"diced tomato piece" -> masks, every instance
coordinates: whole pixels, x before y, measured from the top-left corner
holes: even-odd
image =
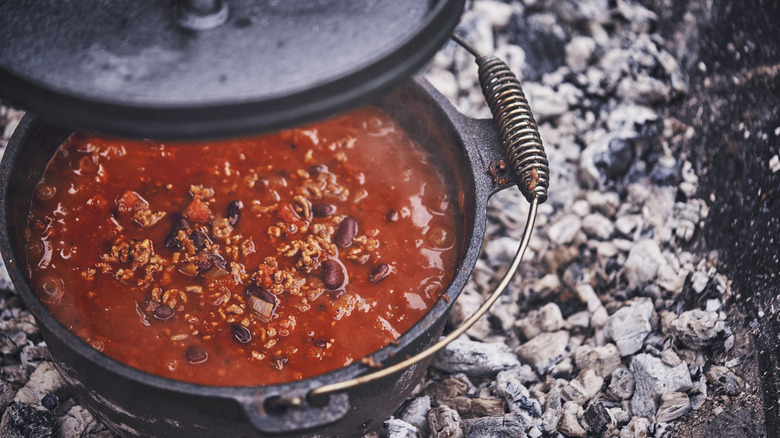
[[[137,193],[131,190],[127,190],[115,201],[120,212],[126,213],[131,212],[144,208],[148,208],[148,202]]]
[[[272,267],[265,264],[261,264],[258,268],[257,275],[257,279],[261,286],[269,290],[273,285],[273,275],[276,270]]]
[[[194,222],[201,223],[207,223],[211,217],[212,213],[208,206],[202,202],[199,198],[194,198],[186,208],[183,213],[186,218]]]

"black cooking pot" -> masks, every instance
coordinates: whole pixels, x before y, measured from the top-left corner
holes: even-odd
[[[329,373],[297,382],[261,387],[213,387],[180,382],[144,373],[104,355],[73,334],[49,313],[32,291],[26,272],[27,215],[35,188],[54,152],[70,134],[70,130],[54,127],[28,114],[22,121],[10,141],[0,165],[0,249],[18,294],[37,320],[54,362],[77,399],[104,423],[122,436],[197,436],[201,435],[246,436],[359,436],[368,430],[377,428],[401,404],[421,378],[427,366],[427,361],[412,366],[401,372],[316,400],[307,397],[311,390],[329,384],[350,379],[370,371],[365,365],[357,363]],[[453,279],[441,298],[428,313],[393,345],[376,352],[372,357],[386,366],[426,349],[440,336],[452,305],[465,284],[476,262],[485,230],[486,206],[489,196],[512,183],[512,178],[496,173],[502,170],[495,163],[505,159],[505,148],[492,120],[475,120],[462,115],[424,79],[413,79],[376,102],[430,154],[435,167],[447,179],[450,198],[457,200],[458,246],[460,250]]]

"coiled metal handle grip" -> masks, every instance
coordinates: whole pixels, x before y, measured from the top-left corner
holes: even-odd
[[[452,35],[454,40],[475,56],[478,67],[479,79],[484,96],[498,125],[516,183],[529,203],[536,197],[540,203],[546,202],[550,176],[549,165],[536,122],[518,79],[505,62],[494,56],[484,56],[471,45],[456,35]]]

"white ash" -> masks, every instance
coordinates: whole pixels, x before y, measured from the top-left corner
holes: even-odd
[[[769,163],[770,170],[774,173],[777,173],[780,169],[780,156],[776,155],[775,155],[770,158]]]
[[[514,415],[505,415],[501,416],[496,416],[462,420],[462,426],[464,434],[464,438],[522,438],[526,436],[524,429],[524,425]]]
[[[427,414],[431,407],[431,396],[423,395],[412,400],[405,409],[404,408],[401,414],[401,419],[407,423],[416,427],[421,435],[427,435],[428,427]]]
[[[654,417],[658,407],[659,398],[665,393],[691,390],[692,384],[689,371],[686,363],[681,363],[677,366],[673,367],[666,364],[659,358],[643,353],[632,357],[631,367],[635,380],[635,390],[631,402],[631,410],[634,415],[644,417]]]
[[[694,309],[689,311],[684,312],[670,323],[668,329],[669,334],[673,336],[677,339],[684,345],[689,348],[697,350],[709,345],[719,337],[725,339],[730,335],[730,331],[717,312],[698,309]]]
[[[622,274],[628,283],[628,287],[632,289],[644,284],[651,283],[657,276],[658,270],[667,263],[657,242],[649,239],[643,239],[636,243],[631,249],[623,266]]]
[[[587,424],[592,435],[599,436],[612,436],[617,435],[618,427],[618,421],[612,411],[606,407],[604,403],[595,402],[591,404],[585,412],[583,416],[585,421]]]
[[[621,367],[614,370],[611,375],[611,382],[606,393],[614,399],[619,400],[627,400],[633,396],[635,388],[635,384],[634,375],[626,368]]]
[[[2,259],[0,259],[0,289],[7,290],[13,290],[13,285],[7,270]],[[0,149],[0,157],[2,157],[2,152],[6,149],[3,145]]]
[[[652,302],[647,298],[641,298],[635,302],[620,308],[609,317],[605,329],[605,333],[607,338],[614,341],[622,356],[627,356],[636,353],[642,348],[645,338],[649,335],[652,330],[651,319],[655,313]]]
[[[29,405],[35,405],[41,402],[47,394],[60,392],[61,393],[66,391],[64,382],[56,370],[51,362],[45,362],[38,366],[30,376],[29,380],[16,394],[14,401],[28,404]]]
[[[79,438],[85,436],[109,436],[109,432],[102,426],[96,420],[84,407],[77,405],[72,407],[64,416],[60,418],[60,426],[59,433],[62,438]]]
[[[729,369],[724,366],[712,366],[706,375],[707,382],[711,384],[715,391],[722,392],[731,395],[735,395],[739,393],[744,386],[744,382],[742,378]]]
[[[484,52],[504,58],[520,78],[540,126],[552,172],[548,202],[540,206],[537,225],[521,270],[497,305],[460,339],[437,356],[418,392],[399,409],[379,434],[398,437],[521,436],[612,436],[636,438],[658,436],[674,428],[675,420],[703,406],[707,398],[737,395],[744,389],[738,359],[719,364],[706,355],[713,349],[731,350],[736,341],[722,313],[731,293],[730,280],[718,271],[717,255],[696,253],[689,245],[700,235],[710,200],[697,198],[698,177],[687,157],[678,155],[673,146],[675,135],[692,136],[691,127],[675,133],[679,122],[664,116],[663,106],[688,92],[688,78],[655,29],[657,12],[633,0],[532,0],[516,1],[470,0],[458,32]],[[0,436],[32,436],[60,431],[63,436],[112,437],[52,379],[40,379],[52,367],[32,318],[13,294],[5,269],[0,269]],[[504,190],[490,199],[484,251],[448,322],[453,327],[469,317],[495,285],[517,246],[528,208],[517,190]],[[427,78],[467,116],[489,119],[472,55],[449,42],[439,51],[424,72]],[[0,152],[24,113],[0,105]],[[776,155],[768,162],[772,172],[780,171]]]
[[[691,408],[691,402],[688,395],[684,392],[679,392],[674,391],[670,392],[666,392],[661,395],[660,404],[655,420],[659,423],[666,423],[676,419],[688,412]]]
[[[519,331],[525,339],[530,339],[543,332],[551,332],[560,330],[564,326],[564,321],[559,307],[554,303],[549,303],[537,309],[532,310],[527,316],[516,321],[514,325]]]
[[[601,390],[604,383],[604,379],[595,373],[591,368],[581,370],[577,378],[573,379],[563,386],[562,391],[562,395],[566,400],[575,402],[580,405],[584,405],[590,400],[594,398]]]
[[[599,346],[583,345],[576,348],[574,352],[575,362],[578,368],[582,370],[590,370],[596,373],[599,377],[606,378],[611,376],[613,372],[621,366],[621,357],[618,349],[614,344],[610,343],[603,346]]]
[[[578,215],[574,214],[570,214],[560,218],[547,229],[549,239],[553,242],[559,245],[564,245],[572,242],[582,228],[582,221]]]
[[[485,343],[469,340],[462,337],[453,341],[443,350],[435,356],[431,364],[435,368],[450,373],[464,373],[471,376],[483,376],[492,375],[500,371],[520,366],[520,362],[507,345],[496,343]]]
[[[479,43],[482,49],[492,41],[495,53],[521,53],[524,63],[517,72],[540,124],[552,169],[550,199],[541,209],[529,255],[509,294],[520,305],[512,331],[506,332],[505,315],[495,312],[483,319],[479,335],[467,332],[475,341],[504,339],[537,374],[538,381],[522,382],[515,393],[524,395],[523,387],[540,403],[542,415],[526,424],[526,433],[639,437],[674,428],[674,420],[701,406],[717,386],[722,393],[741,389],[736,371],[707,364],[702,355],[704,347],[733,347],[734,338],[721,312],[730,291],[728,279],[717,272],[715,258],[690,252],[685,246],[694,240],[708,214],[707,200],[697,198],[698,179],[690,162],[670,148],[674,121],[664,118],[661,106],[688,92],[688,80],[676,59],[665,49],[660,36],[653,32],[658,14],[633,1],[619,1],[613,10],[606,1],[562,2],[539,0],[512,4],[514,15],[507,21],[481,15],[475,11],[506,11],[511,7],[501,2],[475,1],[460,30],[467,39],[480,39],[489,24],[494,35]],[[504,191],[490,201],[484,261],[498,272],[513,247],[506,237],[519,238],[526,210],[518,192]],[[457,53],[450,43],[427,73],[429,78],[452,75],[461,88],[447,96],[465,113],[473,117],[487,117],[480,92],[463,86],[477,84],[472,60]],[[487,296],[495,282],[482,271],[468,285],[473,308],[479,305],[475,298]],[[497,384],[513,372],[507,369],[496,376],[493,391],[507,400],[507,412],[525,415]],[[681,294],[707,295],[700,307],[681,307]],[[700,370],[692,381],[692,368],[715,368],[707,380]],[[543,60],[537,60],[540,46],[550,49]],[[431,373],[431,381],[444,378],[445,374]],[[465,318],[460,315],[450,321],[454,326]],[[617,29],[606,31],[605,22]],[[714,385],[717,377],[726,384]]]
[[[497,376],[493,390],[496,394],[504,399],[509,407],[509,412],[516,414],[522,418],[529,416],[532,418],[537,418],[541,416],[542,410],[540,402],[532,397],[529,392],[524,383],[528,382],[527,371],[519,367],[512,370],[499,372]]]
[[[532,365],[538,373],[543,374],[562,359],[567,349],[570,336],[569,332],[561,330],[561,331],[541,333],[532,339],[518,347],[515,352],[520,359],[525,363]]]
[[[651,423],[649,419],[645,417],[632,417],[629,423],[620,430],[619,438],[647,438],[653,436],[649,431]]]
[[[428,413],[428,421],[430,432],[430,436],[436,438],[463,438],[463,432],[461,426],[461,418],[457,411],[445,405],[432,408]]]
[[[400,419],[394,418],[390,418],[384,422],[385,431],[387,435],[396,438],[417,438],[420,432],[417,427]]]
[[[557,430],[567,436],[578,437],[587,437],[587,432],[580,421],[584,414],[581,404],[571,401],[569,401],[564,404],[561,418]]]

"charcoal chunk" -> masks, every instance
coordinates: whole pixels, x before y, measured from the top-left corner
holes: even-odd
[[[517,356],[513,354],[510,348],[504,344],[496,343],[484,343],[471,341],[463,337],[461,337],[452,342],[435,356],[432,362],[432,366],[438,369],[452,373],[461,372],[473,376],[484,376],[493,375],[501,371],[521,366]]]
[[[428,420],[430,431],[430,436],[434,438],[463,438],[463,433],[461,427],[461,418],[457,411],[446,406],[439,406],[430,410],[428,414]]]
[[[0,425],[0,436],[7,438],[28,438],[32,437],[41,438],[54,437],[56,429],[56,419],[54,414],[47,410],[37,409],[30,405],[19,402],[12,402],[8,407],[3,415]]]
[[[474,419],[463,420],[464,438],[485,438],[489,437],[500,438],[517,438],[526,436],[522,423],[513,415],[504,415],[500,416],[493,416]]]
[[[602,436],[607,429],[608,425],[614,421],[609,412],[603,403],[594,403],[584,412],[584,419],[590,427],[590,431],[597,436]]]
[[[52,412],[55,409],[59,406],[59,397],[54,393],[47,393],[41,401],[41,405]]]
[[[634,161],[634,142],[630,139],[615,137],[609,141],[607,148],[602,153],[595,157],[594,163],[608,179],[615,179],[620,177],[626,173]]]

